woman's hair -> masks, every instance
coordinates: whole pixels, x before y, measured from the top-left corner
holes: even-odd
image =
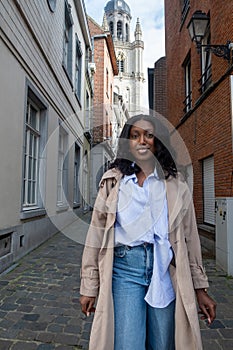
[[[171,150],[170,141],[169,142],[170,137],[168,129],[156,118],[152,116],[140,114],[133,117],[128,120],[125,124],[119,137],[118,148],[116,159],[110,164],[110,168],[117,168],[125,175],[130,175],[139,172],[141,169],[136,163],[129,149],[129,145],[130,133],[132,127],[137,121],[144,120],[149,122],[153,125],[154,129],[155,163],[159,177],[162,178],[167,178],[170,176],[176,177],[177,172],[177,168],[174,159],[174,150]],[[172,151],[173,155],[171,155],[170,151]],[[164,144],[166,141],[166,147]]]

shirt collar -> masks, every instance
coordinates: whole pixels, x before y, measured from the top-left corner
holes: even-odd
[[[129,181],[131,180],[135,183],[139,182],[138,181],[137,177],[135,173],[134,173],[130,175],[126,175],[122,178],[122,182],[125,184]],[[155,166],[154,172],[149,175],[148,178],[154,177],[155,178],[158,180],[159,180],[158,173],[156,168]]]
[[[122,180],[122,181],[125,185],[128,181],[133,180],[134,183],[137,183],[138,179],[137,181],[137,177],[135,173],[134,173],[130,175],[125,175]]]

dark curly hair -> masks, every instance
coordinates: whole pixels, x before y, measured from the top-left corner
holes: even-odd
[[[157,163],[156,167],[159,177],[167,179],[170,176],[176,177],[177,173],[177,168],[174,160],[175,154],[173,149],[172,151],[169,141],[170,137],[168,129],[162,124],[160,120],[152,116],[148,115],[141,114],[132,117],[128,119],[123,128],[119,138],[117,155],[115,160],[111,163],[109,168],[117,168],[125,175],[130,175],[137,172],[141,171],[140,167],[136,163],[131,154],[129,150],[129,145],[130,131],[132,127],[137,121],[144,120],[149,122],[153,125],[154,129],[155,160]],[[166,143],[166,146],[163,144]]]

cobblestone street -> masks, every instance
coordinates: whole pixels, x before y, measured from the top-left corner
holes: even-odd
[[[35,250],[19,261],[15,268],[0,277],[1,296],[0,311],[0,350],[64,350],[87,349],[91,322],[91,318],[85,319],[81,312],[79,304],[79,285],[80,281],[79,274],[83,246],[72,240],[60,232]],[[233,349],[233,279],[227,276],[220,269],[216,269],[214,259],[204,259],[205,265],[210,281],[210,294],[218,302],[217,318],[212,326],[208,327],[201,321],[204,350]],[[83,234],[84,227],[88,227],[81,220],[77,220],[71,231],[79,231]]]

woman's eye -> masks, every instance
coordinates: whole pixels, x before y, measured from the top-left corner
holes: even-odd
[[[151,139],[155,136],[151,133],[147,133],[146,136],[148,139]]]
[[[131,139],[136,139],[134,140],[138,139],[138,135],[137,134],[133,134],[132,136],[131,134]]]

